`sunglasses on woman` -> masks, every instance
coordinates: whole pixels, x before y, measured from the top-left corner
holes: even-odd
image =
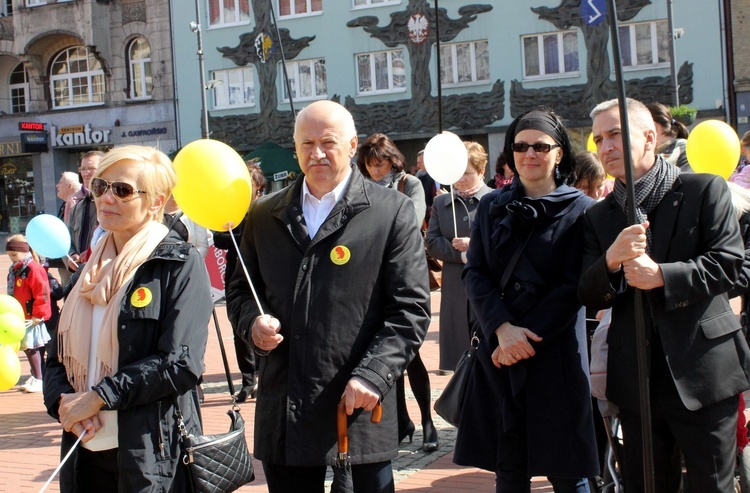
[[[527,152],[529,148],[533,148],[536,153],[548,153],[551,149],[556,148],[561,146],[557,144],[540,143],[530,144],[522,142],[517,143],[512,143],[511,148],[513,152],[523,153]]]
[[[137,190],[131,185],[127,183],[118,181],[110,182],[101,178],[93,178],[91,182],[91,191],[94,197],[98,198],[105,194],[110,187],[114,196],[114,197],[123,202],[128,202],[134,199],[137,194],[146,193],[144,190]]]

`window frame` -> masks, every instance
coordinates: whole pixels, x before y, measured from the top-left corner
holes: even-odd
[[[88,48],[84,46],[72,46],[62,50],[51,60],[49,72],[49,85],[50,97],[53,110],[105,105],[106,103],[106,80],[102,64]],[[73,50],[77,51],[84,50],[86,54],[86,62],[87,70],[74,72],[70,68],[70,54]],[[86,88],[87,86],[88,103],[78,104],[75,103],[74,79],[80,79],[85,77],[87,80]],[[71,104],[58,105],[55,88],[55,81],[68,80],[68,100]],[[53,75],[53,68],[64,54],[66,57],[67,71],[62,75]],[[95,80],[100,77],[101,79],[102,92],[94,92],[94,88],[98,85]],[[89,63],[93,59],[99,68],[92,70]],[[94,101],[96,93],[101,95],[101,101]]]
[[[322,0],[320,0],[320,10],[314,11],[312,9],[314,0],[305,0],[307,9],[305,13],[294,13],[294,4],[296,0],[275,0],[275,5],[277,17],[281,20],[313,16],[322,15],[323,9]],[[288,3],[290,14],[281,14],[281,2]]]
[[[485,85],[491,83],[491,76],[489,66],[491,58],[489,54],[489,44],[488,39],[479,39],[479,40],[445,43],[441,44],[441,50],[451,48],[451,73],[453,82],[443,82],[441,78],[441,87],[446,88]],[[471,72],[471,81],[463,82],[459,82],[457,49],[459,45],[469,45],[470,52]],[[477,79],[477,69],[476,44],[482,42],[486,44],[488,73],[487,71],[487,79]],[[445,70],[443,62],[441,58],[441,69]]]
[[[250,4],[250,0],[206,0],[206,21],[207,29],[215,29],[245,25],[250,24],[252,11]],[[239,20],[228,22],[224,19],[224,14],[225,10],[224,6],[226,1],[232,1],[236,3],[237,7],[237,15]],[[219,8],[219,21],[215,23],[212,23],[211,16],[211,1],[218,2]],[[242,20],[242,10],[243,2],[247,7],[247,20]]]
[[[357,0],[351,0],[351,9],[354,10],[367,9],[388,6],[400,5],[402,2],[402,0],[382,0],[377,3],[373,3],[373,0],[364,0],[366,3],[362,5],[356,5],[355,2]]]
[[[581,75],[580,64],[580,51],[578,29],[566,30],[522,35],[521,40],[523,79],[525,81],[531,81],[578,77]],[[559,72],[547,74],[544,62],[544,36],[557,35],[557,58],[558,66],[561,70]],[[565,71],[565,50],[564,39],[566,34],[574,34],[576,37],[576,51],[578,58],[578,69],[573,71]],[[526,52],[526,48],[525,39],[537,38],[537,59],[539,63],[539,75],[527,75]]]
[[[654,20],[623,24],[618,25],[619,29],[628,28],[628,45],[630,52],[630,65],[626,65],[623,59],[622,50],[624,45],[621,42],[620,49],[621,51],[620,56],[623,63],[623,71],[647,70],[669,68],[670,64],[671,53],[668,46],[666,50],[666,61],[662,62],[658,62],[659,50],[658,25],[661,24],[665,26],[667,34],[669,37],[668,21],[665,19]],[[646,24],[650,25],[651,57],[652,62],[647,64],[639,64],[638,59],[636,30],[636,26]]]
[[[407,91],[406,56],[406,52],[404,48],[389,50],[380,50],[371,52],[359,53],[354,53],[356,75],[355,79],[357,84],[356,91],[356,96],[365,96],[385,94],[403,93]],[[386,52],[387,56],[388,77],[389,89],[380,89],[374,88],[368,91],[361,90],[360,67],[359,58],[363,56],[370,56],[370,61],[371,87],[376,87],[377,76],[375,63],[375,55]],[[394,83],[393,66],[393,53],[401,52],[404,66],[404,83],[403,87],[396,87]]]
[[[9,99],[10,103],[9,112],[11,114],[21,114],[29,112],[30,95],[30,91],[28,71],[23,63],[24,62],[19,62],[10,73],[8,80]],[[13,91],[23,89],[24,108],[23,111],[15,111],[15,99]],[[22,68],[24,81],[23,83],[11,83],[10,81],[20,66]]]
[[[293,101],[313,101],[321,99],[327,99],[327,69],[324,57],[307,59],[286,61],[286,70],[289,75],[290,83],[292,89],[296,94]],[[300,97],[300,82],[299,67],[303,64],[309,64],[310,68],[310,72],[313,76],[311,80],[314,87],[311,87],[312,96],[308,97]],[[316,70],[316,63],[322,60],[325,78],[325,92],[322,94],[318,94]],[[281,103],[290,103],[289,95],[286,93],[287,89],[283,74],[284,67],[281,66],[283,62],[279,62],[278,66],[279,70],[279,79],[281,82]],[[295,69],[294,77],[290,72]]]
[[[148,100],[152,98],[153,88],[153,74],[151,71],[151,49],[150,44],[144,36],[137,36],[128,43],[126,53],[128,76],[128,98],[131,100]],[[148,48],[148,58],[134,59],[132,56],[133,47],[140,41],[144,42]],[[136,66],[140,66],[141,81],[136,81]],[[143,96],[136,96],[135,91],[136,85],[140,86]],[[149,91],[147,81],[151,76],[151,87]],[[145,69],[148,65],[148,70]]]
[[[256,106],[255,83],[255,72],[254,67],[249,66],[233,68],[212,70],[209,74],[211,81],[220,80],[222,83],[215,83],[211,90],[212,102],[211,100],[212,110],[219,111],[242,108],[251,108]],[[243,95],[247,86],[245,73],[249,73],[247,80],[250,81],[252,89],[252,102],[248,103],[235,104],[231,104],[231,97],[230,90],[232,86],[230,82],[230,74],[233,72],[242,73],[242,83]],[[217,92],[220,88],[224,92],[223,96],[228,104],[221,105],[217,104]],[[222,74],[223,78],[216,78],[217,74]]]

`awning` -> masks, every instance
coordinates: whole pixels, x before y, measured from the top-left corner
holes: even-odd
[[[243,159],[247,161],[253,158],[260,158],[259,164],[267,180],[272,181],[279,181],[287,178],[289,173],[293,173],[297,174],[301,171],[297,160],[293,151],[289,149],[282,147],[272,142],[266,142],[254,151],[244,156]]]

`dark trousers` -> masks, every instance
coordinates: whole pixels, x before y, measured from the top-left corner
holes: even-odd
[[[118,491],[119,471],[117,460],[118,449],[109,450],[98,452],[92,452],[80,446],[78,447],[77,474],[76,480],[78,493],[98,493],[107,491],[112,492]]]
[[[268,487],[269,493],[324,493],[324,485],[327,467],[302,467],[275,465],[263,462],[263,467]],[[395,493],[395,486],[391,461],[376,463],[351,466],[355,493]]]
[[[256,369],[255,354],[252,347],[247,345],[235,332],[234,341],[235,352],[238,364],[238,367],[242,375],[242,387],[252,389],[255,384],[255,375]]]
[[[659,343],[656,337],[652,349],[651,390],[652,433],[654,465],[655,491],[669,493],[678,491],[681,472],[679,457],[675,452],[676,447],[683,451],[687,471],[688,493],[720,493],[733,492],[733,481],[736,457],[736,439],[739,396],[734,396],[695,411],[688,410],[683,404],[678,394]],[[644,490],[641,421],[639,413],[621,409],[620,416],[623,435],[623,466],[624,485],[628,493],[637,493]]]

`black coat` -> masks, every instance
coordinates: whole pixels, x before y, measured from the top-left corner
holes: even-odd
[[[396,392],[389,392],[423,341],[429,322],[429,300],[428,275],[422,240],[409,197],[366,180],[354,169],[343,194],[311,241],[303,217],[300,196],[304,175],[291,186],[253,202],[248,216],[240,249],[265,312],[279,319],[284,341],[266,356],[259,357],[259,383],[254,432],[256,458],[276,464],[295,466],[331,465],[336,453],[336,409],[348,381],[355,375],[372,383],[383,396],[383,421],[372,425],[369,414],[357,409],[349,424],[349,451],[353,465],[391,460],[397,455]],[[250,329],[259,312],[242,271],[237,269],[228,290],[227,305],[230,320],[252,348]]]
[[[729,303],[727,293],[733,286],[742,265],[744,250],[738,224],[727,186],[720,177],[706,174],[680,174],[671,189],[649,215],[653,249],[649,256],[661,267],[665,286],[650,291],[651,313],[646,322],[647,337],[651,335],[651,325],[657,329],[669,369],[682,402],[690,410],[696,410],[738,394],[750,387],[750,351],[740,328],[740,324]],[[608,274],[605,257],[606,250],[627,225],[627,218],[611,195],[591,208],[586,215],[584,269],[580,280],[579,295],[584,304],[597,309],[612,308],[612,322],[608,333],[607,398],[621,408],[640,412],[635,331],[634,290],[620,287],[623,279]]]
[[[583,325],[576,323],[581,306],[576,297],[576,288],[580,272],[582,244],[583,212],[593,201],[576,189],[563,185],[550,194],[537,198],[525,197],[520,180],[482,197],[473,225],[467,263],[463,275],[466,292],[481,326],[481,340],[462,410],[454,458],[456,463],[495,471],[501,458],[525,452],[508,444],[508,435],[520,433],[527,450],[529,476],[590,477],[598,474],[598,459],[593,427],[585,331]],[[537,353],[529,359],[498,369],[491,363],[491,355],[498,344],[494,331],[505,322],[527,328],[544,339],[538,343],[531,343]],[[528,236],[533,224],[535,228],[502,295],[500,291],[500,281],[511,258]]]
[[[120,493],[186,491],[189,484],[186,468],[182,463],[180,440],[175,417],[175,401],[179,403],[189,433],[200,434],[202,429],[196,390],[198,380],[204,369],[203,359],[207,340],[207,327],[213,306],[203,261],[197,251],[171,231],[148,260],[138,268],[123,299],[118,319],[119,369],[112,377],[106,377],[93,388],[107,404],[103,410],[118,410],[119,488]],[[44,376],[44,399],[49,415],[58,420],[59,394],[75,392],[67,379],[65,367],[57,360],[57,343],[53,341]],[[152,292],[152,301],[141,309],[130,304],[132,293],[141,287],[147,287]],[[63,444],[72,445],[71,435],[64,432]],[[66,484],[61,491],[76,491]]]

